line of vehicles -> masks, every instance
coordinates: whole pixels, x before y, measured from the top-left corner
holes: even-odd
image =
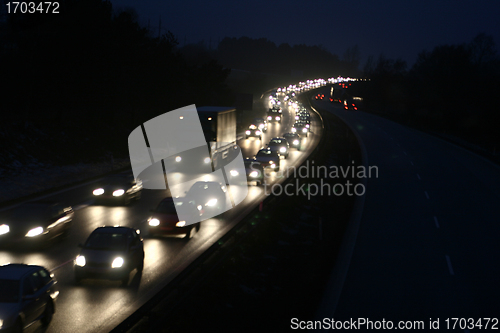
[[[56,301],[59,295],[56,277],[43,266],[14,263],[0,265],[0,331],[9,330],[19,333],[39,320],[43,326],[48,326],[56,309]],[[79,285],[87,279],[106,279],[120,281],[123,286],[128,286],[131,273],[140,274],[144,267],[144,241],[138,229],[121,226],[100,226],[92,231],[85,241],[79,245],[79,253],[73,261],[74,282]],[[227,183],[214,181],[195,181],[183,197],[177,198],[168,197],[163,199],[150,211],[146,229],[149,237],[166,236],[178,236],[190,240],[200,228],[200,223],[193,223],[180,219],[179,215],[201,220],[224,211],[224,203],[228,198],[228,181],[238,177],[238,170],[226,169]],[[268,144],[260,149],[255,156],[244,160],[245,184],[263,185],[266,180],[265,169],[280,170],[280,158],[287,159],[291,149],[302,150],[302,140],[307,137],[310,129],[310,114],[295,98],[295,92],[285,90],[271,96],[270,107],[264,117],[256,118],[245,133],[246,140],[252,136],[262,141],[262,133],[267,132],[271,122],[282,123],[284,106],[295,110],[295,123],[289,132],[271,139]],[[22,204],[15,208],[10,215],[0,221],[0,249],[22,249],[39,250],[46,249],[68,236],[75,213],[73,209],[48,200],[40,200]],[[211,164],[213,170],[227,166],[236,155],[236,114],[234,109],[209,107],[198,111],[200,120],[209,150],[210,156],[204,156],[196,163]],[[107,177],[95,184],[91,194],[96,205],[129,205],[141,199],[145,181],[127,172]],[[194,163],[181,154],[172,158],[172,164],[183,165]]]
[[[266,118],[255,118],[246,133],[246,139],[252,136],[262,140],[262,132],[267,131],[268,125],[273,122],[281,123],[283,116],[281,105],[284,105],[290,109],[295,111],[295,122],[290,132],[283,133],[282,137],[273,137],[266,145],[262,147],[252,159],[247,158],[245,162],[248,166],[247,171],[247,177],[249,182],[255,181],[257,185],[261,185],[265,183],[264,170],[269,169],[276,171],[280,170],[280,160],[288,158],[290,149],[302,150],[302,139],[308,136],[310,128],[310,115],[307,109],[298,102],[295,98],[295,92],[291,91],[284,94],[283,103],[279,98],[277,93],[270,95],[270,107],[266,113]],[[258,134],[254,134],[253,130],[259,130]]]

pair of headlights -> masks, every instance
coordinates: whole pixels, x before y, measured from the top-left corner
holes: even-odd
[[[116,257],[113,261],[111,265],[112,268],[120,268],[122,267],[124,263],[124,259],[121,257]],[[83,267],[86,265],[86,260],[84,256],[83,255],[79,255],[75,260],[75,264],[78,266]]]
[[[28,231],[25,237],[34,237],[39,235],[43,233],[44,230],[43,227],[39,226]],[[10,232],[10,228],[8,225],[4,224],[0,225],[0,235],[6,234]]]
[[[160,223],[160,221],[156,218],[151,218],[148,223],[149,225],[154,227],[159,225]],[[180,221],[176,223],[176,227],[182,227],[186,225],[186,221]]]
[[[113,196],[117,197],[120,196],[121,196],[126,192],[122,189],[118,189],[120,190],[116,190],[113,192]],[[95,189],[93,192],[94,195],[97,196],[104,194],[104,189],[100,188],[99,189]]]

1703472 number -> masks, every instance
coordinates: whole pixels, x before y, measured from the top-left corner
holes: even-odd
[[[462,330],[469,329],[469,330],[474,329],[497,330],[499,329],[499,318],[481,318],[477,319],[473,318],[448,318],[444,321],[446,322],[447,329],[458,329]]]
[[[10,14],[20,13],[24,14],[29,13],[48,13],[59,14],[59,2],[6,2],[7,9],[7,13]]]

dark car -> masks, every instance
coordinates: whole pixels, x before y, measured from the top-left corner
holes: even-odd
[[[270,122],[277,122],[281,123],[282,115],[277,109],[269,109],[268,113],[267,114],[267,121]]]
[[[308,135],[309,129],[307,128],[305,123],[296,122],[293,126],[292,129],[292,133],[295,133],[302,137],[303,136],[307,137]]]
[[[148,220],[148,230],[150,236],[165,235],[184,235],[186,239],[192,238],[196,232],[200,229],[200,212],[197,208],[194,201],[187,198],[175,198],[169,197],[162,200],[155,209],[151,210],[152,215]],[[180,220],[181,216],[184,220]]]
[[[226,194],[227,190],[226,186],[214,181],[199,181],[194,183],[186,194],[186,200],[193,201],[197,209],[201,212],[201,216],[207,217],[214,216],[225,211],[226,209]]]
[[[262,132],[257,126],[252,124],[249,127],[245,132],[246,137],[244,138],[248,139],[250,137],[256,137],[262,140]]]
[[[109,177],[98,183],[96,187],[93,191],[94,198],[96,203],[105,203],[122,204],[127,205],[133,200],[138,200],[141,198],[142,186],[142,181],[134,178],[134,176],[129,174],[117,174]]]
[[[89,236],[84,244],[80,245],[82,249],[80,253],[74,261],[74,266],[75,282],[79,283],[83,278],[103,278],[113,280],[121,280],[123,285],[127,285],[131,273],[135,268],[138,272],[142,272],[144,261],[144,252],[143,241],[136,229],[120,226],[105,226],[95,229]]]
[[[5,219],[5,221],[0,221],[0,244],[8,246],[37,246],[48,245],[53,241],[68,234],[74,213],[72,207],[63,207],[60,203],[49,201],[35,201],[21,204],[12,211]]]
[[[253,124],[255,124],[262,132],[266,132],[267,130],[267,123],[265,119],[263,118],[256,118],[253,120]]]
[[[256,182],[256,185],[262,185],[265,181],[264,167],[263,167],[262,163],[259,162],[255,160],[251,160],[247,158],[244,162],[245,170],[246,171],[247,183],[250,182]]]
[[[286,133],[282,136],[288,141],[290,148],[295,148],[298,150],[302,149],[301,148],[301,139],[298,134],[294,133]]]
[[[55,312],[55,305],[59,292],[56,287],[57,282],[53,275],[48,270],[41,266],[21,264],[7,264],[0,267],[0,331],[20,332],[34,323],[40,320],[42,325],[46,327],[50,323]]]
[[[299,119],[296,119],[296,122],[300,123],[304,123],[307,128],[309,129],[310,127],[310,117],[304,116],[299,116]]]
[[[289,153],[289,145],[286,139],[281,137],[276,137],[271,139],[267,146],[270,150],[275,151],[279,154],[278,155],[282,156],[286,159],[288,157]]]
[[[264,148],[259,150],[254,159],[262,164],[264,168],[271,168],[275,171],[278,171],[280,168],[280,158],[277,152],[271,150],[267,148]]]

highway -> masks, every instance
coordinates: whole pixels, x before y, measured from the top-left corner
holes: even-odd
[[[37,251],[0,249],[0,264],[13,263],[37,264],[52,270],[57,280],[60,293],[56,305],[56,312],[50,325],[45,331],[39,322],[29,328],[27,332],[108,332],[136,310],[176,276],[196,258],[225,234],[252,209],[266,197],[262,187],[250,186],[247,198],[235,208],[219,216],[203,221],[199,232],[190,240],[174,238],[148,238],[146,231],[146,219],[150,216],[149,210],[153,208],[167,195],[166,191],[158,190],[143,190],[141,200],[128,206],[114,206],[94,205],[91,196],[94,184],[85,184],[46,197],[45,199],[59,202],[65,205],[70,205],[76,210],[69,236],[49,249]],[[93,229],[103,225],[122,225],[139,229],[144,239],[145,257],[143,274],[132,273],[128,287],[122,287],[119,281],[95,280],[86,280],[80,285],[75,285],[73,275],[73,260],[79,252],[78,244],[84,242]],[[289,132],[294,122],[294,112],[285,107],[283,113],[285,118],[281,124],[275,123],[268,125],[268,130],[263,136],[263,141],[253,138],[239,140],[238,144],[242,149],[244,157],[253,157],[259,149],[273,137],[280,136],[285,132]],[[312,123],[312,132],[304,142],[305,149],[298,151],[292,149],[288,158],[281,161],[281,168],[300,165],[318,143],[322,127],[317,115],[311,111]],[[266,94],[254,107],[255,117],[263,117],[269,102]],[[285,178],[279,178],[275,172],[269,172],[268,183],[282,182]],[[3,210],[2,215],[8,212]]]
[[[500,280],[500,218],[500,167],[477,155],[443,140],[371,114],[344,109],[327,101],[316,101],[313,105],[336,115],[350,126],[359,138],[365,150],[365,166],[378,166],[378,177],[368,178],[363,210],[357,221],[351,221],[343,246],[343,254],[332,277],[317,318],[334,318],[339,321],[361,318],[373,320],[400,321],[423,321],[429,331],[429,320],[439,320],[441,330],[446,328],[446,318],[473,318],[475,324],[479,318],[498,318],[500,311],[500,290],[497,285]],[[462,326],[461,331],[473,328]]]

